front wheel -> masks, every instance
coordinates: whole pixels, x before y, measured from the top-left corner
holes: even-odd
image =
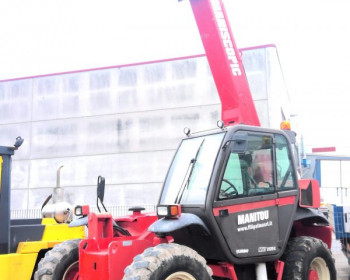
[[[310,237],[297,237],[288,242],[286,251],[282,259],[285,261],[285,266],[283,276],[283,280],[288,280],[292,279],[297,280],[312,280],[316,279],[321,280],[336,280],[336,272],[333,258],[330,251],[325,243],[318,239]]]
[[[147,249],[141,254],[135,257],[133,263],[126,268],[123,280],[131,280],[133,279],[146,280],[211,280],[212,271],[206,264],[206,260],[196,252],[188,247],[172,243],[167,244],[161,244]]]
[[[58,244],[45,254],[45,257],[39,262],[37,270],[34,275],[34,280],[77,280],[79,277],[79,248],[80,238],[75,240],[68,240],[59,244]]]

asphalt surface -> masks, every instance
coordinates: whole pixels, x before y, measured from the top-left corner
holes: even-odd
[[[334,239],[332,243],[332,252],[334,259],[335,257],[335,262],[337,273],[337,280],[350,280],[350,266],[347,259],[341,250],[341,245],[339,241]]]

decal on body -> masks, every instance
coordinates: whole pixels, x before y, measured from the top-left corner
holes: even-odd
[[[250,213],[242,214],[238,215],[238,225],[245,225],[243,224],[258,222],[266,220],[270,219],[269,218],[269,211],[267,210],[263,210],[265,211],[261,211]]]

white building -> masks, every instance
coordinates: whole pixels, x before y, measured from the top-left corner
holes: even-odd
[[[26,140],[14,158],[12,170],[12,210],[40,208],[45,198],[50,194],[56,183],[56,171],[59,166],[64,165],[61,174],[61,186],[65,188],[66,200],[72,204],[96,204],[96,185],[98,174],[106,177],[106,188],[105,201],[106,205],[148,205],[157,203],[159,193],[169,165],[180,139],[184,136],[183,127],[190,127],[192,131],[196,131],[214,128],[221,115],[220,102],[205,55],[158,62],[113,67],[3,81],[0,81],[0,145],[11,145],[19,134]],[[282,76],[275,46],[266,46],[244,50],[243,60],[260,120],[263,126],[278,128],[283,114],[288,120],[288,98]]]

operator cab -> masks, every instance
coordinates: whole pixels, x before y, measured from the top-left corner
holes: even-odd
[[[164,220],[160,220],[151,226],[150,230],[160,234],[169,234],[174,237],[176,243],[186,245],[196,250],[206,259],[221,260],[239,264],[252,263],[259,261],[272,261],[280,258],[289,235],[298,201],[298,186],[290,143],[287,135],[283,131],[238,125],[222,130],[218,130],[209,134],[201,134],[194,136],[190,136],[182,141],[176,153],[169,170],[160,196],[159,205],[169,205],[180,204],[182,213],[177,219],[171,219],[164,228]]]

